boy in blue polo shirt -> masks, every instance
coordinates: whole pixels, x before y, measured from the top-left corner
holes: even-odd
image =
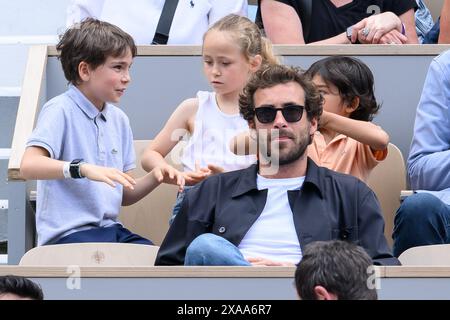
[[[132,37],[114,25],[90,18],[66,31],[57,46],[65,76],[70,84],[67,91],[46,103],[40,113],[38,123],[27,143],[20,170],[23,178],[38,180],[36,224],[38,235],[38,245],[83,242],[118,242],[152,244],[149,240],[132,233],[123,227],[117,219],[121,205],[130,205],[141,199],[162,182],[174,182],[182,188],[185,181],[179,171],[156,168],[144,177],[134,180],[129,173],[135,167],[135,158],[132,134],[128,119],[124,112],[111,104],[119,102],[130,81],[129,69],[136,54],[136,48]]]

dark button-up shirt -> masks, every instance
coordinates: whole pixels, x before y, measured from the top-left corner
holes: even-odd
[[[363,247],[372,258],[375,264],[399,264],[398,260],[393,257],[384,236],[384,222],[379,204],[373,191],[355,177],[338,173],[316,165],[312,160],[308,159],[306,177],[301,190],[288,191],[288,197],[299,242],[302,249],[310,242],[339,239],[353,242]],[[198,236],[205,233],[211,233],[223,237],[237,246],[261,214],[266,203],[267,190],[258,190],[256,179],[259,165],[255,164],[247,169],[224,173],[210,177],[190,190],[183,199],[182,208],[170,228],[160,248],[155,265],[183,265],[187,247]]]

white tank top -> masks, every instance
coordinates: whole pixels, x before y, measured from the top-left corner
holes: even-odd
[[[183,151],[181,159],[184,171],[194,171],[196,160],[201,167],[205,167],[209,164],[213,164],[221,167],[228,171],[232,171],[246,168],[256,162],[256,155],[242,156],[238,156],[231,152],[229,148],[229,144],[231,139],[238,134],[249,130],[247,121],[243,119],[240,114],[225,114],[219,108],[216,101],[216,94],[212,92],[198,91],[197,96],[199,103],[195,119],[195,124],[194,131]]]

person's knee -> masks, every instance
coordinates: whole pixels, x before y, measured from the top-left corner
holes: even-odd
[[[206,233],[201,235],[194,239],[188,247],[185,255],[197,256],[202,255],[206,255],[212,252],[213,253],[217,251],[217,247],[222,238],[210,233]]]
[[[442,204],[441,200],[430,194],[426,193],[418,193],[408,197],[405,199],[397,212],[396,219],[396,223],[400,220],[404,222],[410,221],[419,226],[421,222],[426,222],[435,219],[435,217],[439,215],[442,209]]]

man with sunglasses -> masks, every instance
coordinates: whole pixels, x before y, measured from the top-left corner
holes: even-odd
[[[190,190],[182,204],[182,208],[170,228],[160,248],[156,261],[156,265],[259,265],[282,266],[296,265],[302,259],[302,250],[307,244],[315,241],[342,240],[353,242],[363,247],[376,264],[398,264],[398,260],[393,257],[384,237],[384,222],[378,202],[374,194],[366,185],[356,178],[338,173],[316,165],[305,153],[317,128],[322,109],[322,99],[314,85],[301,72],[294,68],[278,65],[259,70],[249,82],[240,98],[240,112],[257,133],[258,145],[258,163],[246,169],[212,176]]]

